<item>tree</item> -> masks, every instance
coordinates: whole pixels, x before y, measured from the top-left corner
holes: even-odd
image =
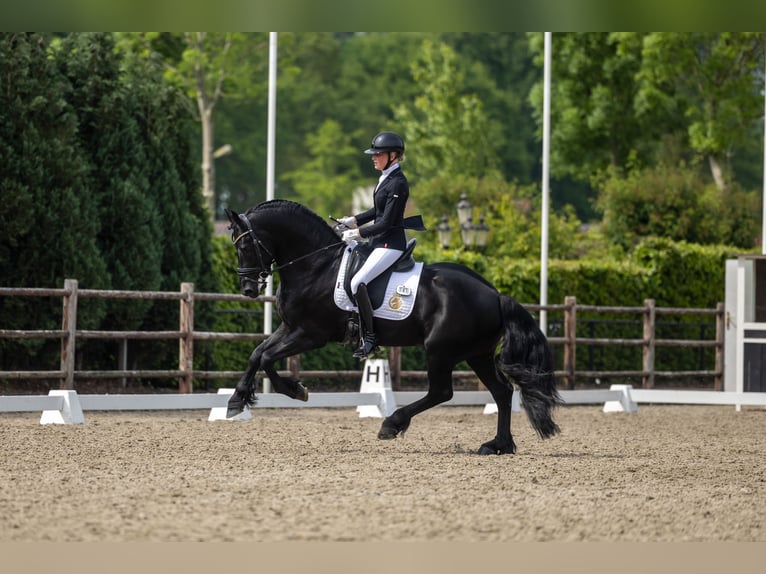
[[[480,177],[495,170],[497,165],[497,156],[491,137],[491,125],[476,94],[462,94],[457,87],[462,85],[463,77],[456,67],[454,51],[444,43],[437,44],[427,40],[423,42],[420,58],[411,65],[412,75],[421,92],[412,105],[400,104],[394,107],[394,116],[401,126],[405,141],[417,151],[409,170],[413,180],[430,178],[440,175],[463,175],[471,177]]]
[[[656,141],[662,130],[672,131],[666,120],[649,114],[658,112],[656,108],[647,111],[642,117],[638,117],[635,108],[638,85],[635,78],[641,66],[641,34],[595,33],[558,33],[553,36],[552,48],[551,117],[551,172],[558,176],[569,175],[579,180],[586,181],[608,168],[626,169],[631,162],[645,163],[653,159]],[[530,95],[538,125],[542,126],[542,78],[534,87]],[[542,67],[543,51],[542,34],[532,34],[530,38],[530,47],[538,64]]]
[[[72,87],[66,96],[78,117],[78,140],[87,157],[87,173],[92,196],[98,207],[98,244],[108,266],[110,288],[125,290],[159,290],[162,278],[161,261],[162,257],[161,226],[155,199],[148,191],[153,186],[147,166],[152,160],[141,138],[138,118],[147,103],[140,98],[140,84],[135,82],[131,85],[125,81],[121,56],[116,52],[112,35],[107,33],[92,34],[69,34],[58,43],[54,52],[57,65]],[[135,329],[140,325],[151,305],[151,300],[138,301],[109,301],[105,327],[110,328]]]
[[[300,169],[284,175],[285,179],[292,181],[297,201],[301,202],[316,212],[323,215],[334,214],[344,215],[350,213],[353,188],[363,183],[355,175],[355,166],[359,151],[352,143],[348,135],[343,133],[337,121],[327,120],[315,134],[309,134],[307,141],[311,159],[303,164]]]
[[[147,183],[145,194],[152,199],[152,209],[159,223],[154,231],[157,245],[161,246],[159,265],[161,290],[178,291],[181,282],[193,282],[198,291],[216,291],[217,287],[211,261],[212,255],[210,214],[203,202],[199,185],[200,173],[193,160],[193,118],[189,115],[185,97],[177,88],[161,80],[156,69],[141,58],[129,59],[125,62],[126,81],[131,85],[138,139],[143,161],[141,168]],[[167,329],[177,324],[177,306],[155,300],[141,327],[152,329]],[[165,344],[138,342],[134,347],[139,359],[156,364],[168,364],[177,354],[177,347],[171,343]],[[210,324],[210,309],[195,309],[195,323]]]
[[[602,230],[609,243],[629,250],[645,238],[663,238],[700,244],[726,244],[748,249],[754,247],[759,229],[759,202],[757,197],[732,186],[722,193],[712,184],[706,184],[699,174],[699,170],[681,165],[661,165],[631,170],[625,177],[614,172],[603,179],[598,206],[603,215]]]
[[[538,132],[533,113],[533,109],[528,97],[533,86],[540,76],[539,68],[535,65],[529,50],[527,35],[520,32],[498,33],[450,32],[439,34],[440,39],[452,47],[457,55],[457,64],[465,75],[465,83],[480,99],[493,128],[491,136],[498,154],[498,166],[507,181],[518,181],[523,184],[539,181],[539,164],[540,148],[536,137]]]
[[[39,34],[3,33],[0,37],[0,161],[0,275],[6,285],[49,287],[62,284],[65,277],[77,277],[84,284],[96,288],[109,285],[105,263],[98,250],[95,237],[99,227],[97,206],[89,186],[86,156],[77,138],[78,120],[76,112],[65,98],[70,86],[59,73],[49,51],[45,38]]]
[[[644,38],[642,46],[642,59],[639,77],[641,84],[639,98],[643,108],[662,107],[675,110],[679,117],[684,117],[690,146],[698,156],[708,162],[711,175],[719,190],[724,190],[733,177],[728,168],[734,148],[743,142],[751,126],[763,117],[763,75],[766,34],[749,32],[727,33],[651,33]]]
[[[331,34],[327,33],[293,33],[280,35],[280,52],[290,63],[289,67],[280,65],[277,124],[279,136],[277,163],[277,174],[287,174],[302,170],[306,157],[318,151],[309,144],[309,134],[317,134],[327,120],[335,122],[340,126],[341,141],[326,141],[325,153],[334,154],[331,147],[350,145],[355,149],[355,163],[349,167],[352,171],[348,176],[355,181],[376,177],[368,156],[362,153],[376,132],[401,129],[393,119],[392,106],[400,102],[413,100],[416,91],[409,74],[409,64],[417,52],[422,34],[386,33]],[[290,197],[294,192],[295,179],[280,176],[278,183],[281,197]],[[282,49],[283,40],[287,45]]]
[[[0,181],[0,275],[4,286],[37,287],[61,287],[65,278],[77,278],[83,286],[91,288],[108,288],[109,280],[106,264],[97,246],[96,236],[100,227],[96,202],[89,184],[86,156],[77,137],[78,121],[76,112],[67,101],[68,84],[58,71],[43,36],[31,33],[0,33]],[[0,311],[4,328],[60,329],[60,301],[46,298],[34,302],[5,297],[0,299]],[[38,354],[57,349],[59,342],[50,340],[2,341],[0,348],[4,364],[27,368],[32,364],[48,364]],[[104,307],[96,303],[82,308],[77,327],[91,328],[98,323]]]
[[[136,51],[143,51],[151,57],[161,61],[166,71],[166,78],[180,86],[195,104],[192,110],[201,126],[201,163],[203,198],[213,219],[217,212],[215,185],[215,161],[214,112],[217,105],[224,97],[235,99],[253,96],[256,91],[265,87],[265,83],[255,81],[256,75],[265,69],[266,35],[251,33],[186,32],[181,34],[162,33],[124,34],[122,45]]]

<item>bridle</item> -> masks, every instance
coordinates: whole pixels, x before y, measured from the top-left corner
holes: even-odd
[[[271,252],[256,235],[251,222],[244,214],[239,214],[239,219],[245,226],[247,230],[236,237],[232,239],[234,247],[244,237],[249,235],[253,242],[258,259],[259,267],[238,267],[237,271],[239,278],[246,278],[257,281],[259,292],[263,292],[267,284],[268,278],[275,271],[271,269],[271,265],[275,258]],[[262,248],[271,258],[268,264],[265,264],[261,250]],[[257,273],[257,278],[253,276]]]
[[[240,278],[246,278],[257,281],[259,292],[263,292],[267,284],[268,278],[274,273],[299,261],[323,251],[345,243],[343,240],[320,248],[275,267],[271,267],[275,260],[275,256],[257,236],[250,221],[245,214],[239,214],[239,218],[246,228],[246,231],[231,239],[235,247],[239,241],[246,236],[250,236],[253,242],[258,259],[259,267],[237,267],[237,273]],[[261,250],[262,249],[269,255],[270,259],[267,266],[264,260]],[[257,273],[257,277],[253,276]]]

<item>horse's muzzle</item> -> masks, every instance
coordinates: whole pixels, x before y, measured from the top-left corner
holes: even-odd
[[[260,291],[258,282],[250,279],[243,279],[241,282],[241,293],[245,296],[252,298],[258,297]]]

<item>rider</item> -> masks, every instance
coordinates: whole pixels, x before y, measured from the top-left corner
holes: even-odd
[[[363,152],[372,156],[373,166],[382,173],[373,194],[374,207],[357,215],[342,218],[338,221],[350,229],[343,232],[343,240],[348,241],[368,238],[373,249],[367,260],[351,280],[350,285],[358,307],[362,340],[360,346],[354,353],[354,357],[365,358],[376,349],[377,339],[373,327],[373,312],[366,285],[380,274],[400,257],[406,248],[406,236],[404,228],[404,213],[409,194],[409,186],[399,164],[404,160],[404,141],[397,133],[387,131],[379,133],[372,139],[371,147]],[[375,222],[371,226],[359,227],[371,221]]]

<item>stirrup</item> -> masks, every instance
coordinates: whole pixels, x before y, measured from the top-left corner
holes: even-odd
[[[372,336],[368,335],[364,339],[363,341],[353,354],[354,357],[359,358],[367,358],[371,354],[379,350],[379,348],[376,343],[376,338],[373,334]]]

